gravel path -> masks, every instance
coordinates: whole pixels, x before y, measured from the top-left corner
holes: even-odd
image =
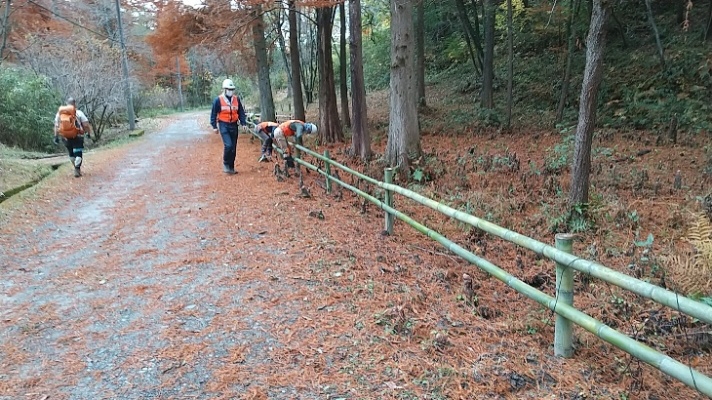
[[[277,257],[284,257],[285,250],[270,241],[266,218],[260,220],[262,192],[258,182],[274,185],[267,167],[254,162],[256,145],[247,145],[247,136],[240,138],[240,155],[251,162],[238,160],[238,176],[224,176],[221,171],[219,136],[209,134],[199,122],[206,116],[192,113],[124,149],[87,157],[84,178],[74,179],[64,169],[35,192],[39,199],[23,210],[15,210],[1,230],[0,270],[3,276],[0,286],[0,398],[136,399],[159,398],[211,398],[249,392],[249,385],[261,383],[252,373],[266,367],[272,350],[281,345],[271,334],[275,324],[295,317],[286,310],[274,319],[264,317],[280,304],[271,303],[270,280],[259,279]],[[266,393],[270,398],[296,398],[296,388],[275,386]],[[235,185],[255,190],[237,194]],[[311,398],[308,389],[297,397]]]

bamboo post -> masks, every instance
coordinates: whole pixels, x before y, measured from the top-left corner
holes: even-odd
[[[572,341],[572,322],[564,316],[556,314],[555,329],[554,352],[556,357],[571,358],[573,354]],[[573,268],[558,262],[556,264],[556,304],[565,304],[569,306],[573,306]],[[555,245],[558,250],[571,254],[574,234],[560,234],[555,235]]]
[[[559,250],[552,246],[455,209],[397,185],[384,183],[332,160],[332,164],[347,173],[358,177],[383,189],[397,193],[450,217],[527,249],[552,260],[563,263],[571,268],[647,298],[705,322],[712,325],[712,307],[700,302],[609,268],[596,262],[577,257]],[[318,159],[323,159],[322,155],[300,145],[302,151],[313,156]]]
[[[325,149],[324,152],[325,161],[326,185],[326,190],[327,194],[331,194],[332,187],[331,185],[331,181],[329,178],[331,175],[331,168],[330,157],[328,149]]]
[[[385,230],[390,236],[393,232],[394,216],[389,212],[384,210],[385,212]],[[389,207],[393,207],[393,191],[386,189],[384,197],[384,203]],[[389,184],[392,183],[393,177],[393,168],[384,168],[384,181]]]
[[[484,270],[516,291],[555,312],[565,316],[571,321],[582,328],[614,346],[698,391],[712,398],[712,379],[691,367],[683,364],[662,353],[619,332],[569,305],[558,303],[556,299],[530,286],[488,261],[466,250],[437,232],[423,225],[371,195],[332,176],[332,181],[366,199],[401,220],[421,233],[443,245],[446,249]],[[538,244],[566,256],[566,262],[569,268],[579,260],[575,256],[539,242]],[[296,162],[325,176],[325,171],[297,158]],[[333,164],[353,175],[363,175],[332,160]],[[403,194],[398,190],[408,191],[390,183],[388,186],[394,192]],[[302,150],[322,160],[322,155],[305,148]],[[366,180],[376,180],[364,175]],[[379,187],[386,189],[381,181]],[[537,252],[542,255],[543,250]],[[699,312],[704,314],[702,308]]]

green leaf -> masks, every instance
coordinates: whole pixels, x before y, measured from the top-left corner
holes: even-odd
[[[413,176],[412,176],[415,181],[420,182],[424,179],[424,173],[422,169],[418,168],[413,172]]]
[[[648,247],[652,246],[654,239],[654,237],[652,233],[650,233],[645,241],[639,242],[641,241],[636,241],[635,244],[638,247]]]

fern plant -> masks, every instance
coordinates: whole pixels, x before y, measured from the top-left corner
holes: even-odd
[[[701,297],[712,295],[712,225],[706,215],[700,213],[690,226],[684,240],[692,246],[692,253],[673,255],[667,259],[667,269],[670,280],[679,291],[692,296]]]

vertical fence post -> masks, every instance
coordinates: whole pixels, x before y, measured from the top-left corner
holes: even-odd
[[[386,211],[385,214],[385,230],[389,235],[393,233],[394,216]],[[391,190],[385,189],[384,202],[387,206],[392,207],[393,205],[393,193]],[[385,183],[391,184],[393,180],[393,168],[384,168],[384,179]]]
[[[327,194],[330,194],[332,189],[330,177],[331,177],[331,166],[330,162],[326,161],[325,161],[326,183],[326,190]],[[328,149],[324,149],[324,157],[328,160],[330,160],[330,157]]]
[[[573,355],[572,342],[572,322],[560,315],[556,314],[555,329],[554,352],[556,357],[571,358]],[[563,264],[556,263],[556,293],[557,303],[573,306],[573,279],[574,269]],[[571,254],[574,235],[560,233],[555,235],[555,245],[557,249],[565,252]]]

